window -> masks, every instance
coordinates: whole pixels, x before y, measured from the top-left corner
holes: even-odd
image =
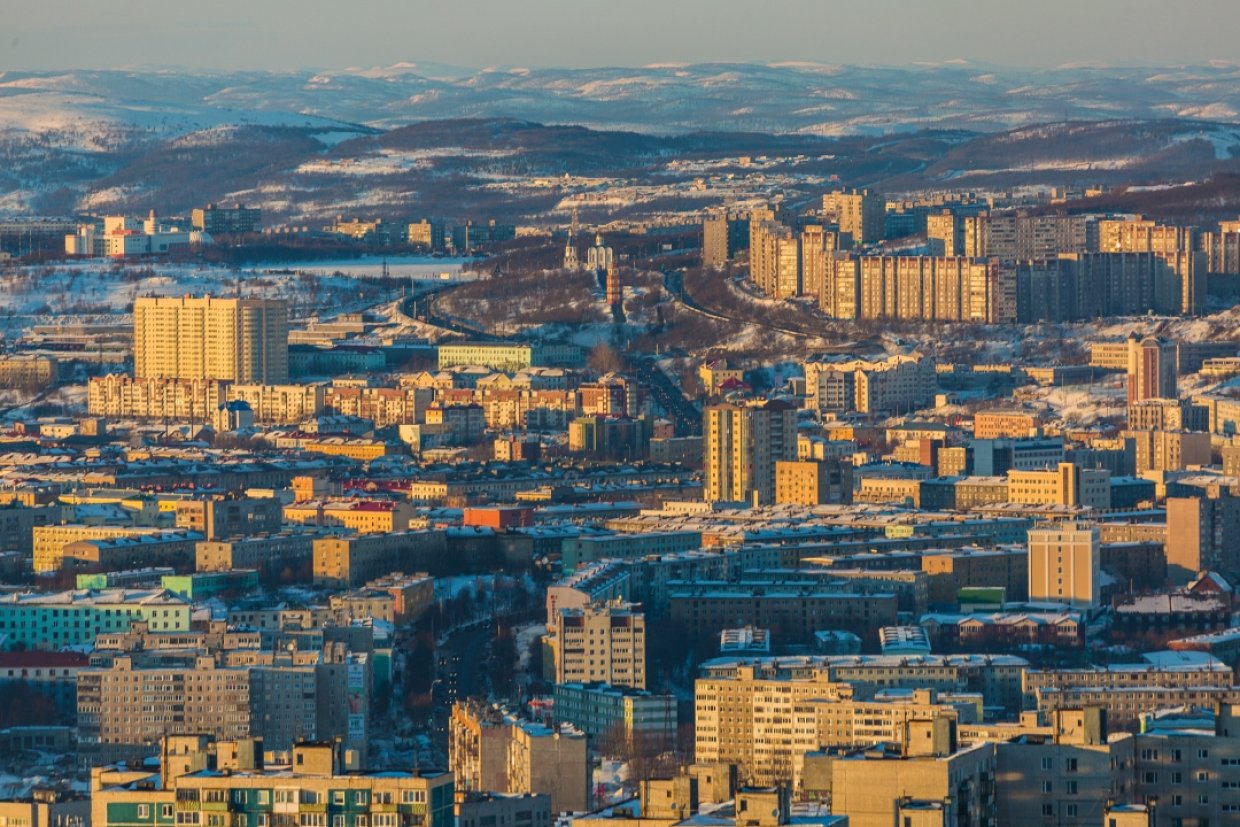
[[[345,792],[342,790],[332,791],[332,803],[336,805],[345,805]]]
[[[146,819],[150,817],[150,809],[148,804],[139,804],[137,808],[137,815],[139,819]]]
[[[1071,773],[1077,772],[1078,768],[1078,759],[1074,758],[1067,758],[1065,761],[1065,771]]]
[[[173,805],[169,804],[161,804],[160,818],[169,819],[173,817]]]
[[[257,802],[261,805],[265,805],[270,803],[270,790],[257,790]]]
[[[1042,808],[1042,812],[1043,816],[1049,817],[1053,817],[1054,813],[1054,809],[1052,804],[1043,804]]]
[[[360,805],[366,805],[368,802],[368,791],[364,790],[359,790],[355,792],[355,804]]]
[[[1065,816],[1069,818],[1075,818],[1077,815],[1077,804],[1066,804],[1065,807]]]
[[[1053,758],[1049,757],[1043,757],[1041,760],[1041,769],[1044,771],[1051,771],[1053,768]]]
[[[1045,779],[1042,783],[1042,792],[1045,794],[1049,794],[1053,792],[1053,782]]]
[[[1209,782],[1209,771],[1198,771],[1196,774],[1196,780],[1199,782]]]

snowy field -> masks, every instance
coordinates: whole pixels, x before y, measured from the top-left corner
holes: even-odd
[[[376,257],[361,258],[298,263],[280,262],[257,263],[237,268],[189,263],[127,261],[123,264],[103,259],[28,266],[12,266],[0,270],[0,325],[10,336],[33,324],[53,323],[67,316],[128,314],[136,297],[205,294],[289,299],[294,317],[322,315],[367,307],[389,298],[390,289],[375,281],[384,273],[384,259]],[[477,277],[468,270],[469,259],[410,256],[387,258],[387,270],[390,277],[426,281],[460,281]]]

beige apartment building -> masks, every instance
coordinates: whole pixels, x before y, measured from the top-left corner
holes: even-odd
[[[225,388],[221,383],[211,380],[185,380],[170,378],[133,378],[123,374],[111,374],[89,379],[88,387],[87,411],[93,416],[120,418],[157,418],[178,421],[208,421],[220,404],[226,401]]]
[[[341,642],[317,651],[228,650],[204,655],[201,650],[159,653],[136,652],[114,655],[108,664],[78,671],[78,714],[83,756],[91,761],[133,760],[150,754],[151,747],[162,735],[206,733],[218,738],[261,737],[269,750],[287,750],[300,740],[339,738],[348,748],[362,750],[360,763],[364,763],[371,685],[369,654],[348,652]]]
[[[305,501],[291,503],[283,507],[283,519],[285,523],[296,525],[343,527],[361,534],[390,533],[407,531],[416,511],[412,504],[403,501],[363,500],[349,500]]]
[[[446,548],[446,535],[441,531],[395,531],[391,533],[377,533],[340,537],[324,537],[313,541],[313,579],[316,584],[339,588],[356,588],[370,581],[398,572],[422,569],[444,553]]]
[[[747,783],[760,785],[787,784],[800,777],[805,753],[825,748],[866,746],[881,742],[904,742],[906,725],[911,720],[942,715],[955,719],[956,708],[938,703],[932,690],[914,692],[904,703],[854,700],[852,685],[830,681],[828,669],[811,670],[792,679],[763,677],[751,667],[740,666],[733,678],[703,677],[695,682],[695,757],[700,761],[737,764],[739,777]]]
[[[288,304],[282,299],[234,299],[184,296],[180,297],[143,297],[136,300],[134,308],[134,377],[139,378],[203,379],[270,384],[288,382]]]
[[[1034,505],[1061,505],[1084,506],[1100,510],[1110,509],[1111,490],[1110,474],[1107,470],[1081,468],[1072,463],[1060,463],[1055,470],[1010,470],[1008,474],[1008,496],[1010,502]]]
[[[1072,520],[1031,529],[1028,535],[1029,597],[1030,601],[1065,603],[1075,608],[1086,610],[1096,608],[1100,601],[1100,549],[1098,529]]]
[[[36,573],[51,572],[63,567],[65,546],[76,542],[158,534],[160,529],[150,527],[72,524],[33,526],[32,531],[33,568]]]
[[[1127,430],[1120,433],[1123,439],[1133,441],[1135,446],[1136,471],[1138,475],[1152,471],[1181,471],[1193,466],[1209,465],[1212,457],[1211,434],[1204,432],[1189,432],[1158,430]]]
[[[704,219],[702,228],[703,232],[702,257],[703,267],[708,268],[720,267],[727,263],[729,256],[728,233],[728,220],[726,215],[710,215]]]
[[[224,572],[236,569],[255,569],[265,576],[278,576],[287,570],[294,573],[311,570],[313,558],[313,543],[317,535],[310,532],[289,531],[265,535],[259,535],[223,540],[203,540],[195,545],[195,570],[199,572]]]
[[[908,722],[907,748],[897,749],[888,744],[862,750],[841,750],[806,755],[805,790],[829,795],[832,813],[847,815],[850,827],[944,827],[948,825],[995,825],[994,789],[996,766],[995,745],[987,743],[961,748],[956,744],[955,721],[938,718]]]
[[[600,682],[610,685],[646,689],[646,616],[631,605],[612,603],[607,605],[560,609],[555,627],[545,640],[551,650],[554,666],[555,683],[587,683]]]
[[[750,235],[750,279],[762,291],[773,298],[782,299],[791,298],[801,295],[802,291],[798,238],[790,229],[774,221],[761,221],[754,224],[751,218]]]
[[[59,379],[59,367],[57,361],[51,358],[31,355],[0,356],[0,388],[46,389]]]
[[[1039,414],[1020,411],[998,410],[978,411],[974,417],[974,438],[979,439],[1020,439],[1041,436],[1042,418]]]
[[[775,462],[796,460],[796,409],[786,401],[772,401],[708,406],[705,415],[705,467],[706,477],[704,499],[708,501],[727,501],[769,504],[775,500]]]
[[[1014,321],[1016,317],[1016,287],[1012,271],[999,266],[997,262],[959,257],[839,255],[833,257],[818,297],[820,308],[834,319],[897,319],[988,324]]]
[[[822,413],[842,413],[854,411],[865,413],[884,411],[895,413],[907,412],[933,402],[937,386],[935,360],[918,353],[892,355],[882,360],[842,359],[828,356],[808,360],[803,365],[806,380],[807,406]]]
[[[782,504],[814,505],[828,503],[850,503],[853,498],[853,481],[852,466],[847,460],[833,459],[818,460],[776,461],[776,482],[775,503]]]
[[[588,776],[590,766],[585,733],[566,724],[552,728],[518,718],[498,707],[488,707],[476,701],[454,704],[449,723],[449,767],[460,790],[512,794],[538,793],[550,795],[553,813],[589,811],[591,798]]]
[[[838,190],[823,195],[820,214],[825,218],[832,220],[838,224],[840,232],[850,234],[856,244],[869,244],[882,240],[885,231],[886,211],[886,202],[882,195],[869,189]]]

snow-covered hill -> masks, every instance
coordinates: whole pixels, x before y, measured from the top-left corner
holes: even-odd
[[[72,110],[98,116],[110,111],[115,120],[146,129],[203,128],[250,112],[250,122],[288,124],[287,116],[309,116],[386,128],[421,120],[467,117],[504,117],[650,132],[677,132],[714,129],[827,134],[883,133],[930,126],[991,131],[1050,121],[1137,118],[1234,119],[1240,110],[1240,67],[1229,65],[1167,68],[1068,68],[1028,72],[959,62],[931,66],[861,67],[805,63],[668,65],[588,69],[490,68],[479,71],[404,62],[395,66],[321,71],[211,73],[168,70],[129,71],[11,72],[0,74],[4,122],[10,128],[41,130],[56,110]]]
[[[679,185],[698,200],[744,202],[756,188],[783,187],[791,198],[830,179],[907,191],[926,184],[972,188],[1069,181],[1148,184],[1192,180],[1240,165],[1240,66],[1021,71],[955,62],[902,68],[837,66],[810,63],[669,65],[584,69],[492,68],[477,70],[414,63],[324,71],[210,73],[166,69],[0,73],[0,213],[69,213],[81,209],[183,210],[204,200],[248,200],[289,219],[373,209],[443,215],[446,196],[455,210],[499,214],[548,209],[590,184],[565,185],[562,176],[624,177],[608,187],[640,187],[635,171],[663,177],[646,200],[656,203],[686,195],[663,187]],[[704,185],[670,162],[682,158],[702,166]],[[538,124],[583,126],[608,133],[542,129]],[[613,191],[590,195],[599,204],[617,202]]]

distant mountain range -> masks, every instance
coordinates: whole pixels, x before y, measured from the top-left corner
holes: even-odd
[[[1096,180],[1135,179],[1144,182],[1230,170],[1240,151],[1240,65],[1147,69],[1087,68],[1023,71],[960,63],[892,68],[795,64],[664,65],[636,68],[471,70],[414,63],[366,70],[214,73],[183,70],[0,72],[0,213],[62,211],[160,202],[171,210],[204,199],[243,195],[279,214],[298,215],[296,180],[379,181],[383,186],[359,186],[347,200],[316,199],[315,210],[382,208],[423,197],[428,178],[443,179],[443,158],[479,139],[478,124],[512,123],[584,126],[612,137],[582,144],[581,131],[553,130],[541,134],[535,160],[528,145],[533,133],[504,129],[494,145],[447,170],[469,187],[483,176],[595,172],[613,175],[654,158],[791,151],[836,155],[840,163],[819,166],[845,183],[968,186],[1045,181],[1074,172]],[[401,132],[402,126],[444,120],[463,126],[459,140],[444,140],[440,130]],[[387,135],[405,144],[394,161]],[[857,151],[869,156],[865,163],[851,164]],[[176,184],[178,163],[188,180]],[[409,155],[435,147],[439,155]],[[562,148],[571,155],[548,162]]]

